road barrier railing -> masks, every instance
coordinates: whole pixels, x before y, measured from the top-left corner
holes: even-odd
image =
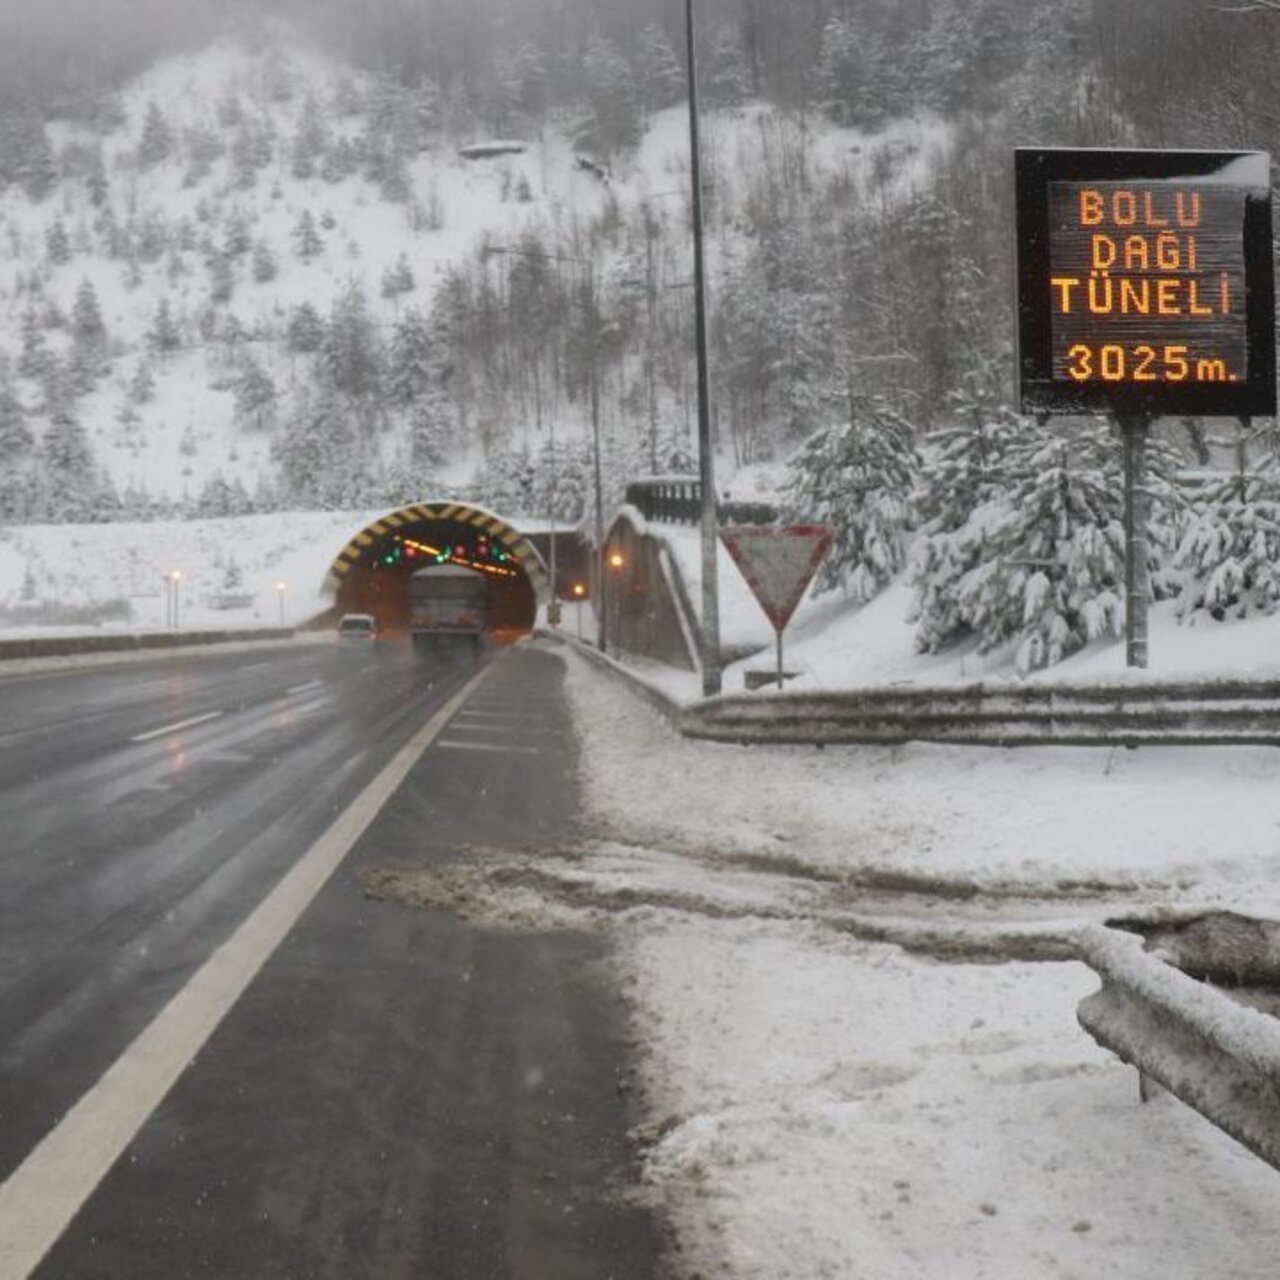
[[[1099,991],[1081,1000],[1076,1011],[1079,1023],[1099,1043],[1139,1070],[1140,1077],[1155,1081],[1271,1165],[1280,1169],[1280,1020],[1238,1002],[1219,989],[1198,980],[1144,948],[1138,935],[1098,925],[1089,925],[1079,935],[1080,958],[1102,978]]]
[[[245,641],[290,639],[296,634],[294,628],[257,628],[259,629],[167,631],[50,637],[36,637],[0,640],[0,665],[6,660],[68,655],[168,649],[178,647]]]
[[[727,694],[685,707],[681,730],[688,736],[719,741],[797,743],[903,743],[913,741],[1004,746],[1032,745],[1249,744],[1280,745],[1280,682],[1208,681],[1117,685],[976,684],[965,686],[888,686],[825,692],[788,691]]]

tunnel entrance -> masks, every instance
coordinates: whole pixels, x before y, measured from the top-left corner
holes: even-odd
[[[394,632],[407,630],[409,614],[409,582],[413,572],[433,564],[460,564],[484,576],[488,589],[487,614],[489,631],[496,640],[511,640],[534,629],[539,595],[546,590],[546,575],[536,548],[517,529],[480,508],[464,504],[439,503],[406,507],[381,518],[356,535],[333,562],[328,580],[335,591],[337,613],[373,613],[381,628]]]

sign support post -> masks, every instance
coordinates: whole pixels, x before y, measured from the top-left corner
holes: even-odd
[[[1148,537],[1149,497],[1146,470],[1146,450],[1151,420],[1144,415],[1117,415],[1117,422],[1123,438],[1124,480],[1124,512],[1126,612],[1125,631],[1127,667],[1145,669],[1148,664],[1148,614],[1150,599]]]

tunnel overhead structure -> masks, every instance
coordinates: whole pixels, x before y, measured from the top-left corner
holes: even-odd
[[[410,578],[416,571],[434,564],[451,564],[467,568],[483,576],[488,585],[487,627],[491,635],[528,633],[535,625],[538,603],[548,595],[549,579],[541,557],[529,539],[509,522],[480,507],[468,503],[430,502],[402,507],[371,522],[352,537],[331,564],[325,584],[334,592],[336,611],[372,613],[385,630],[408,631]]]

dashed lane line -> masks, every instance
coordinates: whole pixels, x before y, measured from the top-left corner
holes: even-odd
[[[536,747],[520,746],[507,744],[466,741],[454,739],[440,739],[436,744],[437,748],[444,749],[471,750],[510,753],[538,754],[540,749]]]
[[[489,672],[481,671],[431,717],[294,866],[225,943],[208,960],[0,1187],[0,1280],[27,1280],[34,1270],[294,925],[392,794],[454,714]]]
[[[207,713],[181,721],[153,730],[132,736],[129,741],[139,743],[170,734],[204,723],[223,716],[224,712],[220,710]]]

